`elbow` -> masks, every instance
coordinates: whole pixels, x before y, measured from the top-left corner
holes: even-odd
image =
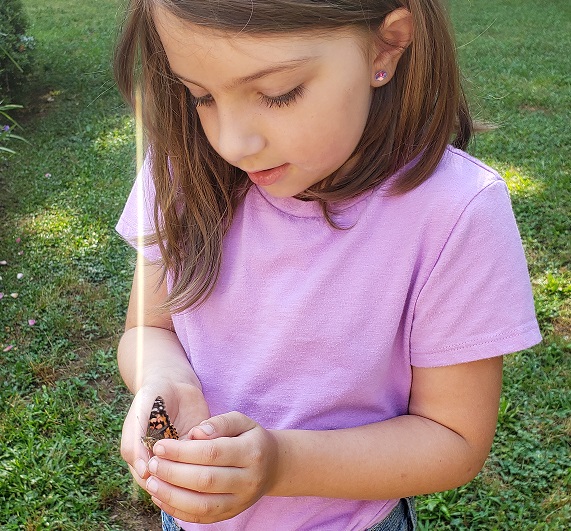
[[[486,458],[477,460],[469,464],[466,468],[464,473],[458,486],[458,487],[466,484],[470,482],[480,473],[484,466]]]
[[[456,484],[452,488],[456,488],[471,482],[480,472],[483,468],[491,450],[491,443],[478,447],[469,446],[466,442],[467,448],[463,459],[461,459],[461,466],[457,469]]]

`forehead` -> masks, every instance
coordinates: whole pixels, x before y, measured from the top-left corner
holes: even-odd
[[[254,34],[238,30],[232,32],[219,30],[180,19],[164,8],[156,7],[153,11],[153,21],[174,72],[181,73],[189,67],[207,66],[217,62],[225,62],[228,68],[232,69],[233,61],[240,60],[240,66],[261,66],[270,62],[287,62],[301,57],[312,58],[325,57],[336,54],[338,48],[349,43],[360,47],[366,55],[370,38],[359,28],[345,28],[334,30],[314,30],[305,32],[265,34]]]

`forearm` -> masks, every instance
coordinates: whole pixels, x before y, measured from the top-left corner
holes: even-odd
[[[406,415],[379,423],[343,430],[319,431],[286,430],[272,432],[278,442],[279,455],[277,480],[268,494],[278,496],[315,496],[356,499],[382,499],[397,498],[450,489],[470,481],[479,471],[486,457],[481,450],[477,451],[460,435],[440,424],[420,416]]]
[[[119,343],[118,350],[118,363],[121,375],[128,388],[135,394],[149,379],[175,380],[179,383],[186,383],[201,390],[200,383],[189,363],[183,348],[174,332],[162,328],[149,326],[132,327],[124,333]]]
[[[320,431],[273,431],[278,445],[277,473],[270,494],[282,496],[309,495],[363,499],[378,499],[395,498],[450,489],[470,481],[480,470],[490,450],[496,427],[502,375],[502,358],[497,357],[462,364],[432,368],[412,367],[413,373],[409,409],[410,414],[373,424],[342,430]]]

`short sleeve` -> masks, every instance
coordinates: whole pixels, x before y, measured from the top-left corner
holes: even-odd
[[[147,156],[141,169],[137,176],[123,211],[116,226],[116,230],[129,245],[139,250],[138,239],[139,236],[155,235],[154,214],[155,190],[152,178],[149,156]],[[148,260],[153,261],[159,260],[161,256],[157,245],[141,247],[140,251]]]
[[[427,280],[419,292],[415,305],[410,338],[411,364],[422,368],[457,364],[506,354],[529,348],[542,340],[535,315],[531,286],[523,248],[512,210],[507,188],[502,180],[496,180],[479,192],[465,208],[451,231]]]

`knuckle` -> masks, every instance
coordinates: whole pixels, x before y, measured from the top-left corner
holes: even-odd
[[[173,501],[173,494],[171,490],[172,489],[164,489],[161,493],[161,499],[170,506]]]
[[[171,484],[175,483],[176,476],[174,471],[172,467],[164,463],[160,463],[158,466],[156,475],[159,477],[164,479],[167,483]]]
[[[256,447],[251,448],[249,457],[252,464],[257,466],[262,465],[265,459],[265,457],[264,453],[261,448],[261,447],[258,446]]]
[[[217,420],[220,425],[223,432],[223,433],[227,433],[231,429],[231,425],[230,416],[233,414],[228,414],[224,415],[217,416]]]
[[[211,514],[212,508],[211,503],[206,500],[202,500],[197,504],[196,509],[196,516],[200,519],[206,517]]]
[[[263,488],[264,484],[261,477],[258,476],[256,477],[251,478],[247,485],[247,491],[253,493],[257,493],[261,492],[262,488]]]
[[[214,476],[211,471],[206,469],[206,470],[201,471],[197,479],[197,487],[200,492],[210,492],[214,485]]]
[[[220,458],[220,451],[215,441],[210,441],[205,445],[204,452],[204,459],[207,464],[215,464]]]

